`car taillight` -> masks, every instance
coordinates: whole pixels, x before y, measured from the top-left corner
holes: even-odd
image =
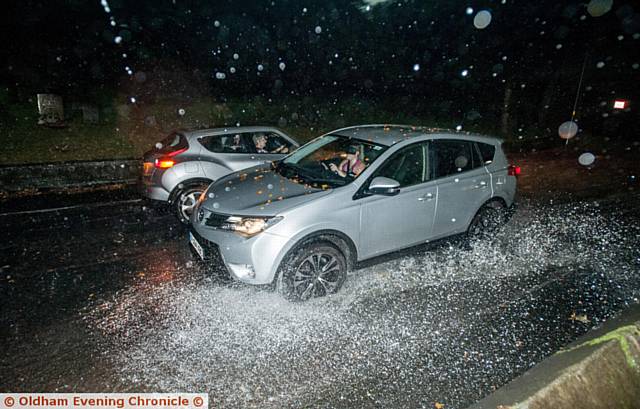
[[[173,160],[164,158],[159,158],[161,159],[155,159],[155,163],[154,163],[156,168],[166,169],[172,167],[175,163]]]
[[[143,165],[143,173],[146,177],[147,176],[151,174],[154,167],[154,163],[148,162],[144,162]]]
[[[508,170],[508,175],[511,176],[519,176],[521,173],[521,167],[513,165],[509,165]]]

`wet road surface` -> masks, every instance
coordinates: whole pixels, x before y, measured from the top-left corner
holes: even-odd
[[[194,261],[186,242],[186,231],[168,214],[148,208],[132,194],[87,204],[67,203],[50,204],[58,211],[35,211],[14,206],[0,214],[0,230],[3,234],[0,259],[0,392],[163,391],[209,392],[211,407],[433,407],[437,401],[449,408],[464,408],[510,380],[640,298],[640,270],[638,193],[579,202],[551,203],[521,199],[516,215],[493,240],[475,243],[468,249],[451,240],[369,261],[351,274],[339,294],[301,304],[290,304],[266,289],[226,282]]]

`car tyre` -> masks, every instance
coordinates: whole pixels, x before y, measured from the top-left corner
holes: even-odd
[[[182,188],[178,191],[172,203],[173,212],[182,224],[186,225],[190,225],[190,217],[194,207],[202,193],[206,190],[207,186],[206,184],[195,184],[193,185],[189,185]]]
[[[503,203],[499,201],[491,201],[480,208],[472,220],[467,231],[467,237],[470,239],[484,239],[489,237],[497,231],[501,225],[505,223],[507,219],[506,209]]]
[[[332,244],[325,242],[314,242],[303,246],[293,251],[282,264],[277,278],[276,289],[283,297],[290,301],[298,302],[335,293],[340,289],[346,279],[348,267],[347,261],[343,253]]]

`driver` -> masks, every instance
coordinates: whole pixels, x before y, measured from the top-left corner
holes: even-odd
[[[360,151],[358,147],[354,145],[349,145],[346,150],[346,158],[337,166],[333,163],[329,166],[332,171],[336,173],[341,177],[345,177],[349,174],[353,174],[356,178],[366,167],[364,163],[360,159]]]
[[[253,140],[256,149],[256,153],[288,153],[288,149],[285,145],[281,145],[277,148],[271,151],[266,150],[267,140],[267,136],[262,133],[257,133],[253,135]]]

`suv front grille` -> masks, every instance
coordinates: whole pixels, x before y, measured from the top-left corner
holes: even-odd
[[[206,226],[217,228],[221,227],[226,221],[227,220],[229,216],[227,215],[220,214],[214,213],[210,213],[206,218],[204,222]]]

